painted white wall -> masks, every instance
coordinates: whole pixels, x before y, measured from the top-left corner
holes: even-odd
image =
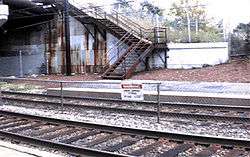
[[[170,69],[186,69],[199,68],[205,65],[216,65],[220,64],[225,63],[227,62],[229,58],[228,47],[228,43],[226,42],[219,42],[217,43],[171,43],[168,45],[170,49],[171,50],[167,53],[169,57],[167,61],[169,70]],[[153,55],[150,60],[150,66],[154,68],[159,68],[164,66],[164,64],[160,58],[159,56],[160,54],[163,59],[164,57],[164,53],[160,53],[159,55]]]

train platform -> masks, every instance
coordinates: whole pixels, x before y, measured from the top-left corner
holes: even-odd
[[[232,105],[243,106],[250,105],[250,84],[244,83],[226,83],[194,82],[182,82],[166,81],[162,81],[160,89],[161,100],[167,102],[187,103],[208,104],[228,105]],[[83,84],[69,85],[63,89],[63,94],[66,96],[89,97],[98,98],[110,98],[121,99],[121,81],[113,81],[107,80],[105,81],[99,81]],[[156,100],[156,94],[157,96],[155,81],[135,81],[138,83],[144,83],[143,91],[145,96],[145,101],[152,101]],[[47,92],[52,95],[60,95],[60,89],[56,88],[50,88]],[[99,83],[104,82],[106,83]]]
[[[64,155],[53,153],[48,152],[37,148],[33,148],[26,146],[19,145],[17,144],[13,144],[9,142],[5,141],[0,141],[0,156],[3,157],[49,157],[63,157]]]

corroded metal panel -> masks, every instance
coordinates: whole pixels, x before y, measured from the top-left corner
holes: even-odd
[[[15,38],[8,37],[8,41],[5,42],[11,43],[15,45],[32,45],[29,52],[36,52],[41,53],[43,57],[37,59],[44,61],[43,65],[46,69],[45,71],[49,74],[58,74],[65,73],[65,46],[64,29],[63,16],[55,16],[55,19],[48,23],[43,26],[40,26],[34,29],[35,28],[28,29],[19,34],[15,34]],[[107,48],[108,44],[103,36],[99,31],[100,28],[94,32],[94,26],[89,24],[84,26],[81,22],[72,17],[70,18],[71,38],[71,59],[72,65],[71,65],[73,73],[96,72],[102,72],[102,67],[105,66],[108,61]],[[0,45],[0,51],[2,48],[11,50],[11,48]],[[97,34],[94,38],[93,34]],[[88,26],[88,29],[84,28]]]

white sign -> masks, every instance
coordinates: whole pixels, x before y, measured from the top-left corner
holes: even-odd
[[[141,83],[125,82],[123,83],[121,83],[121,96],[122,100],[135,101],[143,101],[144,99],[143,89],[143,85]]]

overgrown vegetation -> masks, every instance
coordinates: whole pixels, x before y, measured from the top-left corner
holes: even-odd
[[[199,42],[214,42],[223,41],[223,21],[214,22],[213,19],[208,18],[207,13],[206,7],[203,3],[203,0],[176,0],[172,5],[170,11],[169,10],[165,10],[159,7],[154,5],[150,0],[144,0],[141,4],[140,2],[139,8],[134,8],[132,3],[128,0],[116,0],[118,4],[114,6],[114,9],[130,18],[132,20],[146,28],[151,28],[157,26],[164,26],[168,28],[168,34],[169,42],[175,42],[179,43],[179,42],[183,43],[192,42],[198,43]],[[165,13],[168,11],[168,14]]]
[[[231,50],[234,55],[250,55],[250,23],[247,24],[241,23],[233,30],[233,33],[231,37]]]
[[[152,3],[150,1],[146,0],[139,4],[139,6],[135,7],[134,7],[132,2],[128,0],[116,0],[117,3],[115,4],[113,9],[117,11],[121,14],[129,18],[136,23],[147,29],[148,29],[152,28],[156,26],[156,19],[158,15],[161,22],[162,20],[163,22],[163,15],[164,9],[160,8],[156,6]]]
[[[10,83],[4,82],[0,82],[0,90],[7,91],[16,91],[29,92],[34,91],[42,89],[41,88],[40,86],[32,85],[24,83],[20,84]]]

